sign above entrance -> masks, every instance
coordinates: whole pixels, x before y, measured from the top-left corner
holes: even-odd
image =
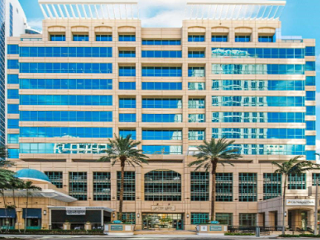
[[[314,206],[315,204],[315,200],[313,199],[287,199],[287,205],[292,206],[300,205],[309,206]]]
[[[156,211],[175,211],[175,206],[159,206],[153,205],[155,206],[151,206],[151,210]]]
[[[86,207],[66,207],[66,215],[86,215]]]

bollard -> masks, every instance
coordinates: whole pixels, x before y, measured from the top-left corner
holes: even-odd
[[[256,237],[260,237],[260,228],[258,227],[256,227]]]

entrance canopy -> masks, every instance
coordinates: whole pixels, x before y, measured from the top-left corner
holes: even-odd
[[[0,211],[0,218],[16,218],[16,213],[15,209],[7,209],[1,208]]]

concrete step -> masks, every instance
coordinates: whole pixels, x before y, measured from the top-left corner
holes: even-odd
[[[177,230],[176,230],[136,230],[138,231],[134,231],[134,235],[196,235],[196,231]]]

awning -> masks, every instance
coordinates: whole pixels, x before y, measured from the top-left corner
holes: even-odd
[[[0,211],[0,218],[16,218],[16,213],[15,209],[7,209],[1,208]]]
[[[29,208],[27,209],[24,208],[23,211],[23,216],[24,220],[26,218],[37,218],[41,219],[42,217],[42,209]],[[26,217],[26,213],[27,211],[27,215]]]

